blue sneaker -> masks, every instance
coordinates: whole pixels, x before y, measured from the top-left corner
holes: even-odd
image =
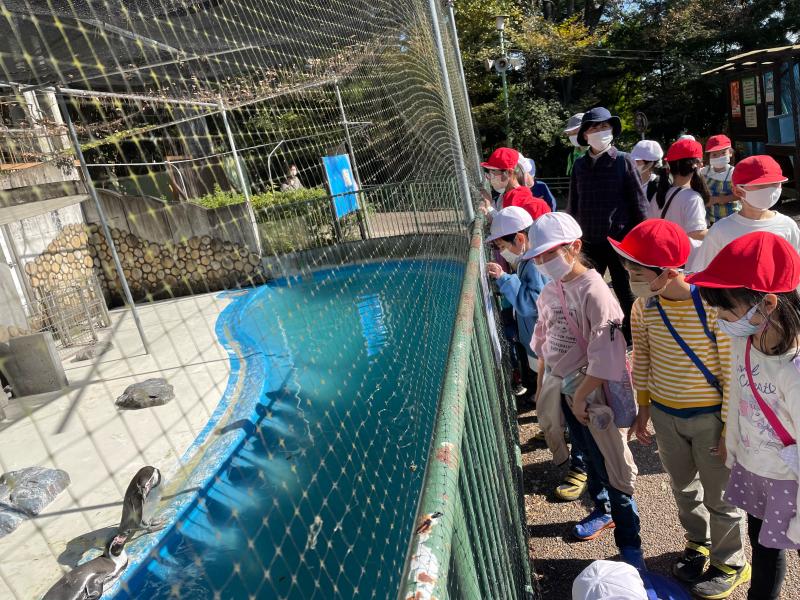
[[[641,571],[648,570],[644,562],[643,553],[641,548],[631,547],[622,547],[620,550],[620,555],[623,561]]]
[[[599,509],[595,509],[592,513],[575,525],[573,532],[574,536],[580,540],[587,541],[597,538],[605,529],[613,529],[615,525],[610,514],[604,512]]]

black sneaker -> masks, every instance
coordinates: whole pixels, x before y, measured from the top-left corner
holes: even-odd
[[[518,383],[513,386],[512,391],[512,392],[515,397],[519,397],[525,395],[527,392],[527,388],[523,385],[520,383]]]
[[[699,598],[706,600],[717,600],[729,597],[738,586],[749,581],[751,577],[751,567],[749,563],[737,568],[712,563],[702,577],[691,586],[691,592]]]
[[[699,579],[705,572],[709,564],[710,548],[706,545],[702,545],[691,542],[687,542],[683,554],[673,566],[672,571],[676,579],[685,583],[693,583]]]

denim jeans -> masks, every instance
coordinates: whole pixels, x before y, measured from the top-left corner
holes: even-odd
[[[610,486],[603,456],[594,439],[589,428],[579,423],[565,402],[562,404],[574,449],[577,446],[586,466],[588,490],[597,510],[611,514],[616,526],[614,530],[615,542],[619,548],[628,547],[641,548],[640,521],[638,508],[633,497]]]

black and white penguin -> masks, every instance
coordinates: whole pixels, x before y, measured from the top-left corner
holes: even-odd
[[[61,578],[44,596],[41,600],[93,600],[101,597],[107,585],[115,580],[120,575],[127,565],[128,557],[124,549],[128,537],[121,535],[116,535],[107,542],[104,554],[78,566]]]
[[[151,508],[157,500],[157,494],[150,494],[161,485],[161,472],[153,466],[147,466],[140,469],[132,479],[125,493],[122,516],[117,534],[129,536],[138,530],[154,531],[161,528],[162,524],[151,520],[150,515],[146,514],[146,505]]]

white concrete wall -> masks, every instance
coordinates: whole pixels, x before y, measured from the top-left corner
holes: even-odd
[[[3,249],[2,244],[0,244],[0,325],[13,325],[25,329],[28,327],[22,300],[21,291],[15,281],[11,270],[8,265],[8,261]]]

